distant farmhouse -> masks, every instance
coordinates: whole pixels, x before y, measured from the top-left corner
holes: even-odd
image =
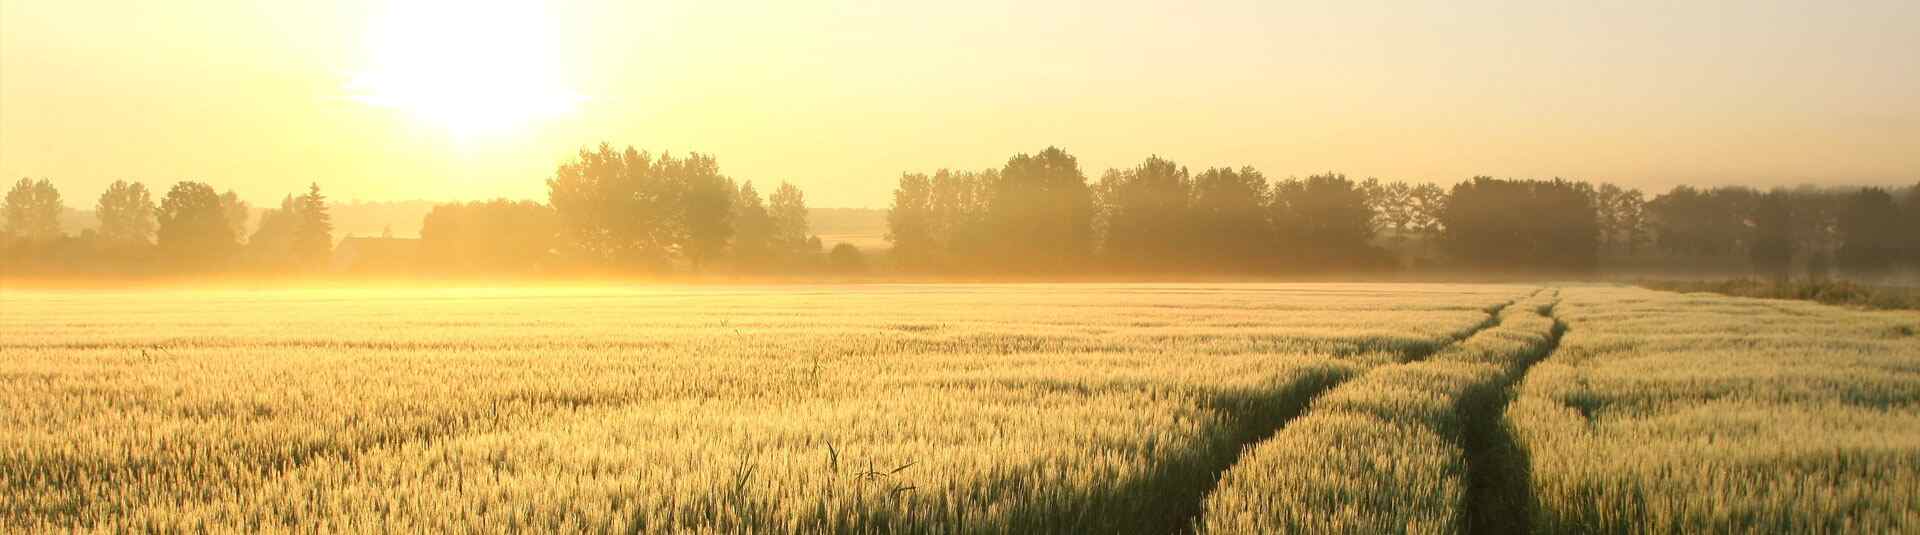
[[[420,240],[415,238],[369,237],[349,237],[344,239],[335,247],[331,261],[331,269],[336,272],[353,273],[395,273],[409,271],[416,267],[419,261]]]

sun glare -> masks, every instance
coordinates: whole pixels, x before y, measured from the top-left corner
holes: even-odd
[[[374,20],[367,39],[367,67],[354,76],[346,87],[352,98],[366,104],[396,110],[418,120],[446,128],[451,135],[461,139],[507,132],[573,111],[585,98],[564,86],[555,58],[543,7],[538,1],[518,0],[463,2],[436,0],[395,0]]]

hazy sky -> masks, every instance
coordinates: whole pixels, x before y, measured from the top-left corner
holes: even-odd
[[[336,199],[475,199],[499,196],[545,199],[544,178],[577,148],[604,140],[645,149],[715,153],[725,174],[763,184],[791,181],[806,189],[811,205],[885,207],[900,171],[999,166],[1009,155],[1057,144],[1078,156],[1090,177],[1158,153],[1190,167],[1254,165],[1273,177],[1319,172],[1451,182],[1471,176],[1569,177],[1663,189],[1673,184],[1911,183],[1920,179],[1920,1],[1817,2],[1133,2],[611,2],[193,1],[0,0],[0,178],[50,177],[71,205],[85,209],[112,179],[138,179],[162,190],[177,179],[199,179],[262,203],[317,181]]]

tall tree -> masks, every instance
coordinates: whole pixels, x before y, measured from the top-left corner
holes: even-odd
[[[989,211],[993,202],[994,191],[998,187],[999,171],[995,169],[972,171],[941,169],[932,175],[930,182],[930,230],[934,261],[942,270],[963,271],[978,269],[987,261],[991,245],[996,236],[991,224]]]
[[[1903,220],[1900,227],[1907,230],[1901,234],[1906,238],[1904,244],[1907,254],[1908,267],[1913,269],[1920,270],[1920,183],[1917,183],[1907,189],[1902,208]]]
[[[1883,188],[1863,188],[1848,199],[1840,215],[1839,228],[1841,243],[1836,260],[1842,270],[1851,275],[1866,277],[1875,277],[1886,273],[1899,255],[1901,244],[1906,238],[1900,225],[1901,217],[1891,195]]]
[[[1259,171],[1249,166],[1237,170],[1225,167],[1208,169],[1193,178],[1191,209],[1192,225],[1189,239],[1193,241],[1198,260],[1217,269],[1244,271],[1255,269],[1265,259],[1271,233],[1265,211],[1268,197],[1268,181]]]
[[[764,270],[772,264],[773,238],[772,222],[766,203],[749,180],[741,184],[734,201],[735,212],[732,245],[736,266],[745,271]]]
[[[810,231],[807,208],[804,193],[796,186],[783,182],[770,197],[769,217],[771,224],[772,243],[777,254],[786,262],[792,263],[820,253],[818,244],[809,243]]]
[[[174,185],[163,199],[156,213],[157,231],[157,245],[165,257],[180,265],[201,266],[216,266],[222,264],[235,249],[236,243],[219,193],[206,183],[183,181]]]
[[[661,158],[656,164],[662,167],[660,174],[667,177],[674,190],[672,205],[678,213],[675,218],[674,241],[695,271],[701,271],[724,253],[732,232],[732,209],[736,186],[731,180],[721,175],[715,157],[692,152],[687,157],[676,160],[669,155]]]
[[[97,236],[102,241],[115,247],[144,246],[151,244],[154,232],[155,205],[147,188],[142,183],[119,180],[110,185],[97,201],[95,212],[100,224]]]
[[[1793,257],[1793,211],[1788,194],[1783,190],[1775,190],[1763,196],[1756,205],[1751,217],[1753,224],[1753,236],[1749,254],[1755,270],[1763,276],[1783,282],[1789,279],[1791,262]]]
[[[1369,193],[1373,197],[1369,203],[1375,213],[1374,225],[1377,230],[1391,232],[1396,241],[1409,237],[1414,216],[1414,209],[1412,195],[1413,187],[1402,180],[1376,185]]]
[[[289,244],[290,256],[299,266],[309,269],[319,269],[327,266],[331,256],[333,242],[331,233],[333,229],[326,199],[317,184],[312,183],[308,193],[295,199],[294,226]]]
[[[1599,233],[1591,191],[1582,185],[1562,180],[1502,180],[1481,176],[1454,186],[1440,220],[1445,229],[1444,244],[1458,261],[1491,270],[1574,272],[1590,271],[1596,266]]]
[[[1171,161],[1154,156],[1132,169],[1108,171],[1098,186],[1100,207],[1096,210],[1105,218],[1105,241],[1103,250],[1108,259],[1116,265],[1128,269],[1157,269],[1176,265],[1184,259],[1189,237],[1188,201],[1191,195],[1190,172]]]
[[[221,205],[223,213],[231,234],[238,242],[246,239],[246,230],[250,215],[250,205],[238,197],[236,192],[229,190],[221,196]]]
[[[1059,271],[1080,265],[1093,249],[1092,202],[1090,188],[1074,157],[1055,146],[1033,155],[1019,154],[1009,159],[1002,169],[993,194],[989,214],[993,228],[999,239],[1000,249],[994,254],[1003,269],[1031,272]]]
[[[3,211],[7,232],[14,236],[37,242],[49,241],[62,235],[59,217],[63,207],[59,193],[47,179],[34,180],[22,177],[9,191],[6,197]]]
[[[934,265],[934,258],[939,247],[935,242],[935,223],[933,182],[927,175],[918,173],[903,173],[899,178],[887,216],[888,227],[887,238],[893,245],[892,254],[900,266],[914,270],[924,270]]]
[[[666,266],[673,239],[674,216],[671,184],[657,173],[652,156],[629,147],[623,152],[616,152],[608,143],[601,143],[596,151],[580,150],[576,159],[562,164],[548,182],[550,203],[559,217],[573,250],[593,261],[616,266],[662,269]]]
[[[1726,187],[1702,191],[1686,186],[1680,186],[1646,203],[1646,215],[1654,231],[1656,244],[1662,249],[1672,254],[1701,257],[1732,257],[1743,252],[1748,237],[1747,216],[1759,194],[1750,188]]]
[[[1370,244],[1375,232],[1373,225],[1374,214],[1362,189],[1343,175],[1330,173],[1311,176],[1304,180],[1290,179],[1275,185],[1269,209],[1270,218],[1280,249],[1287,252],[1297,268],[1314,269],[1343,268],[1375,268],[1384,260],[1384,255]]]
[[[1424,183],[1413,187],[1409,193],[1409,215],[1408,227],[1415,236],[1430,242],[1438,239],[1443,229],[1440,219],[1448,199],[1448,191],[1438,184]]]
[[[284,197],[278,208],[263,210],[258,226],[247,241],[245,256],[249,262],[265,267],[285,268],[289,266],[293,248],[292,242],[298,222],[299,204],[291,194]]]

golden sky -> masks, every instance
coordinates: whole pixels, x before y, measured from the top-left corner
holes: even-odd
[[[788,180],[806,188],[811,205],[884,208],[900,171],[998,166],[1008,155],[1058,145],[1079,156],[1090,177],[1156,153],[1192,167],[1254,165],[1274,177],[1335,170],[1359,176],[1452,182],[1474,175],[1589,178],[1660,189],[1676,184],[1911,183],[1920,179],[1920,1],[1822,2],[1187,2],[797,2],[509,1],[0,0],[0,178],[50,177],[71,205],[84,209],[115,178],[158,185],[197,178],[263,203],[317,181],[337,200],[545,198],[544,178],[575,149],[605,140],[646,149],[716,153],[725,173],[762,184]]]

